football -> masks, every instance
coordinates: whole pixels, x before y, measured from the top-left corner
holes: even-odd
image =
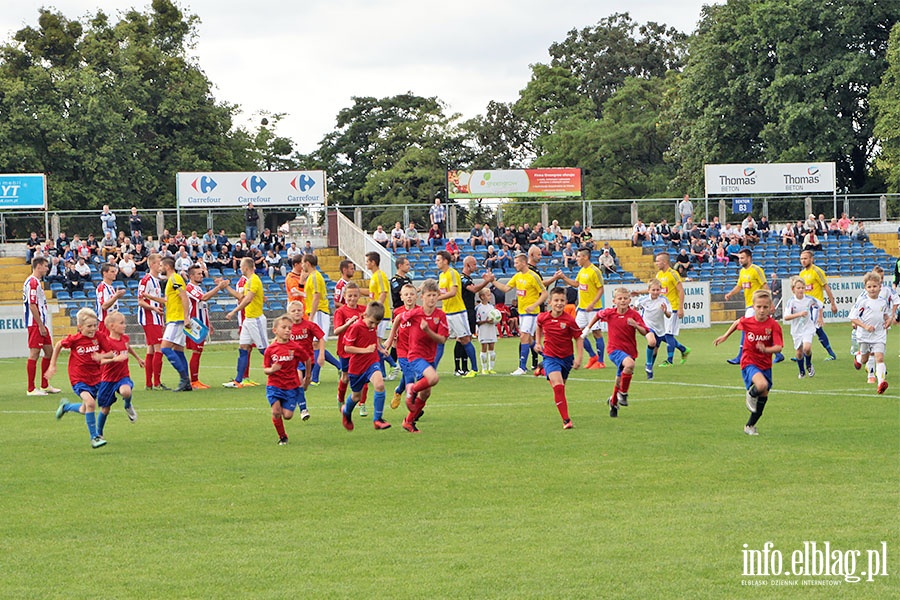
[[[497,309],[493,307],[488,314],[488,318],[492,323],[497,324],[501,322],[502,318],[502,313]]]

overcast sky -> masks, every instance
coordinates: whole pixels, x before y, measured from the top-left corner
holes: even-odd
[[[635,0],[625,3],[608,0],[462,0],[435,2],[430,0],[192,0],[179,2],[181,8],[200,17],[196,50],[200,65],[212,82],[216,99],[241,106],[239,123],[249,126],[258,121],[257,110],[288,113],[278,132],[295,140],[298,149],[309,153],[334,126],[337,111],[351,105],[353,96],[383,97],[409,91],[422,96],[436,96],[448,105],[447,114],[460,113],[466,118],[484,113],[488,101],[513,101],[530,78],[529,64],[549,62],[548,48],[554,41],[562,41],[570,29],[586,27],[615,12],[628,10],[635,22],[657,21],[690,33],[695,29],[702,5],[723,2],[719,0]],[[54,8],[73,20],[102,9],[112,17],[129,6],[148,11],[149,2],[98,0],[52,0],[37,2],[6,0],[0,15],[0,35],[5,40],[25,25],[37,26],[38,8],[43,5]]]

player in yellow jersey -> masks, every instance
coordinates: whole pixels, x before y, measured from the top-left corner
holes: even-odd
[[[562,280],[568,285],[578,289],[578,302],[576,312],[576,323],[580,329],[584,329],[591,321],[599,309],[603,308],[603,298],[604,282],[600,268],[591,263],[591,250],[587,248],[582,248],[577,251],[576,258],[577,264],[581,267],[575,279],[569,278],[559,269],[554,277]],[[591,330],[596,342],[597,349],[595,353],[590,341],[586,336],[583,340],[583,345],[590,358],[585,368],[590,369],[604,368],[605,345],[601,328],[606,327],[606,322],[598,322]]]
[[[331,328],[330,308],[325,280],[321,273],[317,270],[318,258],[315,254],[304,254],[302,258],[303,269],[306,278],[304,292],[306,301],[305,310],[309,320],[317,325],[327,337]],[[326,361],[333,366],[340,372],[340,362],[326,350],[323,357],[319,352],[315,349],[310,385],[318,385],[321,366]]]
[[[755,314],[753,303],[754,293],[759,290],[770,290],[764,270],[752,262],[752,249],[745,247],[738,252],[739,263],[741,267],[736,285],[724,295],[726,301],[742,290],[745,301],[745,318],[752,318]],[[743,349],[744,334],[743,332],[738,354],[735,358],[727,360],[728,364],[740,365]],[[774,358],[775,363],[785,360],[783,354],[779,351]]]
[[[369,285],[370,301],[380,302],[384,308],[384,315],[377,328],[377,337],[382,344],[387,337],[392,326],[392,316],[389,278],[385,272],[379,268],[381,256],[378,252],[368,252],[366,256],[366,268],[372,273]],[[397,363],[390,355],[379,352],[379,362],[383,376],[388,380],[395,380],[398,374]],[[391,373],[386,373],[383,361],[387,361],[391,368]],[[361,414],[364,415],[364,403],[361,407]]]
[[[514,265],[517,272],[506,285],[496,280],[493,285],[504,292],[516,290],[519,317],[520,343],[520,356],[519,367],[510,374],[514,375],[523,375],[527,373],[526,368],[527,359],[534,341],[537,318],[541,308],[548,295],[540,276],[529,269],[526,254],[521,253],[516,255]]]
[[[463,376],[469,378],[477,376],[477,354],[472,339],[472,333],[467,310],[463,297],[463,286],[462,279],[458,271],[450,266],[452,255],[448,252],[443,250],[436,253],[435,260],[436,266],[440,273],[438,281],[439,293],[438,300],[442,302],[442,310],[447,316],[449,335],[448,339],[453,338],[462,346],[470,363],[471,369]],[[436,368],[444,351],[444,344],[438,344],[435,362]]]
[[[828,282],[827,276],[823,270],[814,264],[814,253],[808,249],[800,253],[801,270],[798,276],[804,281],[806,294],[815,298],[824,305],[825,292],[828,297],[832,314],[837,314],[837,307],[832,290]],[[827,360],[833,360],[837,358],[831,347],[830,342],[822,326],[816,328],[816,334],[820,342],[830,356]]]
[[[663,252],[655,256],[654,262],[658,270],[655,279],[659,281],[661,288],[660,292],[670,303],[672,310],[669,316],[665,318],[665,330],[662,340],[667,344],[667,358],[658,365],[662,367],[668,367],[674,365],[674,353],[677,348],[681,354],[681,364],[684,363],[691,350],[679,342],[677,338],[680,331],[680,326],[684,313],[684,291],[682,278],[676,270],[671,267],[671,258],[668,253]],[[631,293],[634,296],[649,294],[649,289]]]
[[[255,345],[260,353],[264,354],[268,346],[266,317],[263,311],[264,301],[264,290],[262,282],[256,273],[253,259],[249,257],[241,258],[240,269],[242,274],[246,281],[241,297],[236,307],[226,314],[226,319],[233,319],[239,312],[243,311],[244,317],[240,330],[239,347],[239,356],[237,366],[237,374],[234,380],[223,384],[226,388],[239,388],[244,387],[243,380],[250,358],[251,347]]]
[[[184,330],[185,323],[190,320],[190,304],[184,279],[175,269],[175,260],[171,257],[166,257],[161,260],[161,270],[167,279],[165,289],[166,309],[165,307],[166,326],[161,343],[161,351],[180,375],[180,382],[175,392],[192,391],[189,373],[189,366],[184,353],[186,338]]]

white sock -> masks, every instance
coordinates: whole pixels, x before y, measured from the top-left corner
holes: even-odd
[[[488,369],[489,368],[488,364],[487,353],[481,351],[480,356],[481,367],[483,371]]]
[[[886,372],[886,366],[883,362],[881,363],[877,363],[875,370],[877,378],[878,383],[880,384],[884,381]]]
[[[489,351],[488,354],[488,358],[489,370],[493,370],[495,366],[495,364],[496,356],[495,351]]]

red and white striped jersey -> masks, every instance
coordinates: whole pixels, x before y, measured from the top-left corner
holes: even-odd
[[[243,295],[244,289],[248,282],[247,277],[242,275],[236,284],[235,289],[239,295]],[[241,326],[245,317],[243,309],[237,314],[237,322],[238,326]]]
[[[142,297],[146,294],[156,297],[162,297],[162,292],[160,283],[158,279],[148,273],[143,276],[138,287],[138,298],[143,300],[156,308],[161,306],[160,302],[152,301]],[[139,324],[143,326],[152,325],[164,325],[164,315],[142,307],[138,311],[138,318]]]
[[[185,288],[190,302],[190,316],[197,319],[206,326],[209,327],[209,314],[207,302],[202,299],[203,295],[206,293],[202,287],[191,282],[188,282]]]
[[[104,323],[106,318],[111,313],[119,311],[118,300],[117,300],[105,310],[102,308],[103,304],[109,301],[114,296],[116,291],[114,287],[102,281],[97,287],[96,292],[96,311],[100,323]]]
[[[40,280],[31,274],[25,281],[23,287],[23,302],[25,314],[25,327],[37,326],[39,324],[34,319],[29,306],[32,304],[36,305],[39,313],[41,322],[46,326],[48,323],[48,313],[46,297]]]

